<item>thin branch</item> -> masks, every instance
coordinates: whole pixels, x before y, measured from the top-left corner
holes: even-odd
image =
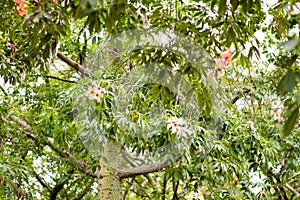
[[[179,199],[177,194],[179,183],[179,181],[176,182],[176,184],[173,180],[173,191],[174,191],[172,200],[178,200]]]
[[[120,180],[125,178],[134,177],[139,175],[143,175],[149,173],[156,172],[162,170],[165,166],[166,168],[166,162],[159,162],[149,165],[144,165],[137,167],[135,167],[128,169],[123,170],[119,169],[115,169],[116,173],[115,171],[116,178],[117,176]]]
[[[10,96],[8,94],[2,85],[0,85],[0,88],[5,95],[6,96]]]
[[[81,65],[78,63],[69,58],[61,52],[57,52],[57,56],[63,61],[78,71],[83,75],[81,76],[86,76],[91,77],[91,73]]]
[[[54,145],[53,141],[51,139],[45,140],[44,143],[49,146],[53,150],[61,156],[61,157],[66,158],[68,159],[71,164],[72,165],[79,168],[80,171],[92,177],[97,178],[103,178],[103,175],[92,172],[87,169],[91,166],[83,161],[77,160],[75,156],[69,152],[65,150],[61,150],[61,149]],[[38,140],[31,127],[27,122],[15,116],[11,115],[9,118],[13,121],[22,126],[27,132],[27,137],[35,141],[37,141]]]
[[[231,98],[231,103],[234,104],[238,101],[241,97],[237,95],[238,96],[235,96],[232,100]],[[247,89],[243,91],[242,94],[244,96],[248,94],[251,90],[249,89]]]
[[[298,192],[291,186],[287,183],[284,185],[285,187],[286,188],[294,194],[297,196],[295,197],[300,197],[300,193]]]
[[[139,191],[135,191],[134,189],[130,188],[127,189],[130,191],[131,191],[139,196],[144,198],[151,199],[150,196],[145,193],[145,194],[140,193]]]
[[[48,139],[47,145],[49,146],[62,157],[64,158],[68,158],[71,164],[76,167],[79,167],[79,170],[84,173],[92,177],[97,178],[103,178],[103,175],[95,173],[91,171],[87,170],[90,166],[90,165],[82,161],[78,160],[77,160],[75,156],[69,152],[65,150],[60,150],[59,148],[54,145],[53,141],[49,140]]]
[[[128,190],[131,191],[136,194],[142,197],[146,198],[151,199],[149,195],[147,194],[146,189],[141,186],[141,183],[137,182],[139,181],[137,180],[134,178],[130,181],[132,182],[127,181],[127,183],[131,185],[132,187],[133,188],[129,187]],[[137,191],[133,189],[136,188],[137,190]],[[135,180],[136,184],[134,182]]]
[[[64,189],[64,192],[66,196],[66,200],[69,200],[69,198],[66,188],[62,188]]]
[[[76,81],[67,80],[56,77],[52,76],[44,76],[45,78],[49,78],[61,81],[66,82],[72,83],[76,83]]]
[[[37,172],[33,170],[33,172],[35,175],[35,177],[38,181],[43,187],[48,188],[46,189],[50,192],[52,192],[52,189],[44,180]]]
[[[297,173],[296,173],[292,176],[287,179],[288,181],[295,178],[295,177],[300,176],[300,172],[299,172]]]
[[[20,188],[16,183],[11,180],[8,182],[13,186],[15,194],[16,194],[18,198],[21,198],[26,192],[26,191]]]
[[[31,139],[35,139],[35,134],[34,136],[33,131],[31,127],[26,121],[22,120],[19,118],[15,116],[12,115],[8,117],[11,119],[9,120],[13,121],[22,126],[25,131],[27,131],[27,137],[29,137]]]

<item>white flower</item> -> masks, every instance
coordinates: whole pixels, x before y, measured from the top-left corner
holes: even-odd
[[[181,136],[186,137],[186,136],[191,134],[192,132],[188,129],[185,127],[180,127],[178,130],[177,134]]]
[[[167,123],[167,129],[171,129],[172,134],[173,133],[176,133],[181,136],[186,136],[186,135],[191,133],[191,131],[185,127],[182,126],[184,126],[184,122],[182,118],[172,117],[167,120],[168,125]]]

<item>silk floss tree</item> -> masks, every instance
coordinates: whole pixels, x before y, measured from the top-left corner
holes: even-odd
[[[202,155],[206,156],[213,144],[214,140],[218,138],[218,131],[222,123],[221,112],[223,95],[217,81],[212,58],[201,46],[189,38],[168,29],[155,28],[130,30],[114,36],[100,46],[90,57],[85,64],[86,69],[81,80],[74,93],[74,115],[83,142],[96,158],[100,159],[101,166],[98,170],[99,176],[98,190],[100,199],[123,199],[121,183],[123,179],[158,171],[175,164],[178,160],[189,157],[190,146],[195,140]]]

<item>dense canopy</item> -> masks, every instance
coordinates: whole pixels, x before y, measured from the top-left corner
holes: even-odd
[[[295,0],[217,0],[207,1],[173,0],[169,1],[143,0],[138,1],[112,0],[108,1],[88,0],[1,0],[0,5],[0,149],[0,199],[109,199],[113,200],[124,199],[294,199],[300,198],[299,95],[300,70],[299,65],[300,3]]]

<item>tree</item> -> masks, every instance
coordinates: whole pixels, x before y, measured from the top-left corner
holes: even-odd
[[[0,2],[2,23],[0,27],[1,37],[1,76],[8,85],[2,86],[0,119],[1,154],[0,193],[2,199],[24,198],[29,199],[96,199],[98,186],[98,199],[116,199],[121,197],[119,187],[109,187],[109,183],[121,184],[124,199],[173,199],[200,198],[200,194],[206,198],[241,199],[291,199],[299,197],[300,190],[297,179],[299,175],[298,119],[299,111],[298,89],[299,77],[298,55],[299,51],[298,38],[299,4],[295,1],[282,1],[267,7],[265,2],[248,0],[187,2],[179,1],[135,1],[129,2],[120,0],[104,2],[88,0],[62,1],[14,1]],[[154,30],[168,30],[170,38],[175,35],[188,39],[178,42],[183,51],[151,45],[119,52],[110,46],[120,47],[120,41],[111,39],[126,33],[131,29],[151,32],[152,27],[160,27]],[[185,152],[161,161],[154,156],[152,161],[133,159],[132,166],[116,167],[106,160],[114,153],[119,155],[130,150],[131,156],[144,152],[155,152],[159,155],[169,155],[157,151],[163,146],[171,142],[172,152]],[[184,127],[181,117],[190,112],[184,112],[188,104],[178,108],[189,96],[189,89],[193,92],[200,113],[191,131],[194,135],[185,142],[178,135],[191,133],[187,131],[178,132],[178,127]],[[129,134],[135,127],[150,131],[153,123],[145,113],[152,112],[156,105],[165,108],[167,115],[156,120],[162,123],[160,134],[149,137],[141,137]],[[126,80],[135,83],[150,68],[155,84],[144,83],[142,88],[135,88],[129,94]],[[215,60],[215,74],[197,70],[197,65],[205,56],[207,51]],[[122,113],[113,102],[128,101],[128,94],[133,96],[131,100],[135,103],[128,115],[117,118],[115,113]],[[188,82],[181,96],[172,90],[175,86],[159,84],[168,79],[174,84],[177,77]],[[250,190],[253,185],[250,179],[250,172],[262,174],[261,192],[255,194]],[[225,105],[223,117],[215,117],[216,110],[215,97],[211,94],[225,94],[219,97]],[[113,141],[112,145],[120,144],[122,148],[117,148],[118,152],[109,152],[105,146],[98,145],[101,140]],[[224,93],[206,82],[206,75],[217,78],[218,84],[222,85]],[[196,64],[186,59],[193,56],[195,45],[200,45],[205,49],[198,54]],[[204,156],[210,133],[214,133],[218,136]],[[99,42],[112,41],[105,50],[99,51]],[[219,122],[219,129],[211,130],[209,125]],[[122,79],[125,73],[133,73],[133,77]],[[112,197],[109,192],[114,188],[118,197]],[[259,30],[263,33],[264,39],[256,37]],[[182,75],[178,76],[171,71],[175,68]],[[97,64],[107,64],[103,67],[93,67]],[[80,101],[74,104],[74,94]],[[126,45],[131,46],[131,41],[125,39]],[[90,125],[96,117],[98,124]],[[153,31],[154,39],[160,31]],[[274,46],[278,47],[276,51],[268,50]],[[158,67],[153,67],[152,63],[161,63]],[[266,16],[275,22],[264,20]],[[87,92],[100,96],[88,96]],[[208,56],[205,63],[211,63]],[[97,137],[99,130],[104,132]],[[80,114],[74,117],[74,111]]]

